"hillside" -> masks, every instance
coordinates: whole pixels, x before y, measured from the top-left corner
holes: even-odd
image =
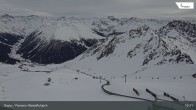
[[[195,64],[196,60],[195,42],[195,38],[196,34],[195,31],[196,25],[189,22],[181,21],[172,21],[167,24],[161,28],[157,30],[152,30],[149,26],[145,25],[135,29],[133,29],[120,35],[112,35],[108,37],[102,42],[98,43],[86,51],[74,60],[70,61],[67,65],[71,65],[75,68],[77,68],[88,72],[112,75],[116,75],[131,74],[141,70],[160,65],[169,64]]]

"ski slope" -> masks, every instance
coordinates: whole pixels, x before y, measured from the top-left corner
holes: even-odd
[[[17,67],[21,65],[10,65],[0,64],[1,71],[0,74],[0,100],[3,101],[137,101],[137,99],[108,95],[102,91],[101,86],[107,82],[102,80],[100,84],[100,79],[93,78],[92,76],[88,76],[79,72],[79,73],[75,70],[68,69],[66,66],[60,69],[55,69],[53,65],[47,66],[35,65],[33,67],[26,65],[21,69]],[[147,88],[153,91],[158,94],[159,98],[171,101],[171,99],[163,96],[163,91],[171,94],[180,100],[194,101],[196,100],[196,96],[195,94],[196,90],[194,87],[196,80],[190,76],[195,71],[195,65],[177,65],[179,66],[164,67],[160,67],[148,69],[140,73],[133,74],[127,75],[127,82],[124,81],[124,77],[113,76],[109,78],[110,77],[101,76],[110,81],[111,85],[107,86],[106,89],[120,94],[142,98],[145,98],[150,100],[154,100],[154,98],[144,90]],[[133,92],[133,88],[137,89],[141,95],[139,97]],[[186,69],[193,72],[184,74]],[[164,72],[165,68],[170,69],[170,73],[168,73],[169,70]],[[180,73],[175,73],[177,69]],[[97,74],[92,74],[95,76],[100,76]],[[46,71],[50,71],[53,70],[52,72],[44,72]],[[48,82],[48,78],[50,78],[50,82]],[[49,83],[49,85],[45,85],[45,83]],[[176,79],[173,79],[175,75]],[[23,70],[28,70],[29,72]],[[182,76],[182,78],[179,77]],[[156,78],[159,77],[159,79]]]
[[[164,66],[149,68],[144,71],[133,74],[128,74],[126,79],[126,83],[125,84],[125,79],[122,75],[122,77],[111,77],[110,79],[111,85],[106,88],[107,89],[114,92],[126,95],[133,96],[144,98],[151,100],[155,100],[155,98],[150,95],[150,94],[146,92],[146,88],[152,91],[156,94],[157,94],[158,98],[161,99],[172,101],[171,98],[166,97],[162,94],[165,92],[182,101],[194,101],[196,100],[196,96],[195,94],[196,90],[195,86],[196,82],[195,78],[192,77],[192,73],[195,73],[196,69],[195,68],[196,65],[164,65]],[[133,90],[134,87],[138,91],[140,95],[138,96],[136,94]]]
[[[56,71],[50,73],[40,72],[31,72],[21,71],[17,66],[0,64],[1,71],[0,74],[0,101],[108,101],[112,100],[121,101],[128,101],[131,99],[126,99],[118,97],[111,97],[103,92],[101,89],[101,85],[105,83],[105,82],[100,83],[98,79],[94,79],[91,77],[82,74],[78,74],[76,71],[72,70],[65,69]],[[45,82],[46,84],[48,80],[48,78],[51,78],[51,82],[49,86],[44,86]],[[37,67],[37,70],[48,70],[48,68],[46,67]],[[77,80],[74,78],[78,78]]]

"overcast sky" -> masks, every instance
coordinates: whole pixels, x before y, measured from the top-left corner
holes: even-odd
[[[7,14],[16,15],[32,15],[53,16],[70,16],[91,17],[101,17],[106,16],[127,17],[132,17],[149,18],[170,17],[195,17],[196,19],[196,9],[192,10],[179,10],[175,3],[175,2],[179,2],[184,1],[182,0],[0,0],[0,13],[1,15],[7,13]],[[189,2],[195,2],[196,4],[196,0],[189,0]]]

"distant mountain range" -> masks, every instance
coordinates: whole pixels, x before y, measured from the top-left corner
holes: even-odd
[[[131,67],[136,70],[142,66],[159,65],[164,64],[177,63],[194,64],[196,61],[196,28],[195,21],[190,19],[177,20],[169,19],[171,20],[151,19],[127,18],[116,18],[112,16],[104,18],[96,18],[54,17],[41,17],[33,15],[31,16],[12,16],[7,14],[0,17],[0,52],[1,50],[0,62],[12,64],[25,60],[42,64],[50,64],[54,63],[57,64],[72,60],[72,62],[78,63],[75,65],[82,65],[86,67],[101,69],[111,67],[111,68],[118,67],[126,69]]]

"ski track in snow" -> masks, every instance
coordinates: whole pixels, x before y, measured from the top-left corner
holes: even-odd
[[[139,99],[134,99],[116,96],[108,95],[101,91],[101,87],[106,81],[98,82],[100,80],[92,77],[98,77],[98,74],[93,74],[85,72],[80,71],[78,75],[77,69],[72,69],[67,67],[51,68],[53,66],[41,66],[29,67],[25,65],[24,68],[29,68],[27,69],[31,72],[19,71],[18,67],[14,66],[7,66],[3,64],[1,68],[4,68],[3,72],[7,71],[5,76],[5,73],[0,72],[1,77],[0,78],[0,100],[6,100],[10,101],[15,100],[22,100],[20,101],[29,100],[57,100],[55,101],[64,100],[80,100],[84,101],[85,100],[90,101],[94,100],[95,101],[99,100],[102,101],[107,100],[107,101],[111,100],[116,101],[134,101]],[[176,77],[175,81],[172,76],[159,76],[160,80],[155,78],[159,77],[157,75],[147,76],[142,76],[142,73],[137,73],[136,76],[130,77],[127,78],[127,84],[124,83],[124,78],[117,78],[110,79],[109,77],[105,77],[105,79],[109,80],[111,84],[105,88],[108,90],[122,95],[137,97],[137,96],[132,90],[133,87],[137,89],[141,95],[138,97],[150,100],[155,100],[152,96],[145,91],[145,87],[157,94],[158,98],[170,101],[172,101],[171,99],[163,96],[163,92],[169,93],[171,95],[180,100],[180,101],[185,99],[183,97],[185,94],[186,100],[194,100],[195,97],[191,98],[190,97],[193,93],[187,91],[187,93],[178,87],[175,87],[175,85],[182,85],[183,87],[190,83],[188,82],[195,82],[193,78],[190,79],[190,75],[186,76],[183,76],[183,78]],[[48,83],[48,78],[51,78],[50,85],[48,86],[44,86],[45,83]],[[49,73],[42,72],[41,70],[48,70],[54,70]],[[172,88],[176,88],[179,92],[175,93]],[[32,71],[40,71],[38,73]],[[142,78],[139,78],[140,74]],[[155,79],[151,79],[153,76]],[[192,92],[196,90],[192,89]],[[78,77],[77,81],[75,78]],[[148,71],[153,71],[147,69]],[[137,77],[139,79],[134,79]],[[185,87],[186,89],[190,87]],[[31,94],[33,96],[28,96]],[[171,86],[167,85],[170,84]],[[47,92],[47,94],[44,93]]]

